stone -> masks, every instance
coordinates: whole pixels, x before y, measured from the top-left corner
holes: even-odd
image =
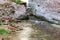
[[[60,0],[30,0],[29,3],[33,9],[33,15],[37,16],[39,16],[37,17],[42,16],[48,20],[48,21],[56,23],[56,24],[60,24],[59,21],[60,23]]]
[[[22,4],[23,5],[17,4],[11,1],[5,0],[3,0],[1,1],[5,3],[1,3],[3,4],[0,3],[0,12],[2,14],[0,14],[3,20],[4,17],[9,17],[7,16],[12,17],[12,19],[18,19],[19,17],[19,19],[23,18],[26,14],[26,7]],[[6,2],[4,1],[8,1]]]

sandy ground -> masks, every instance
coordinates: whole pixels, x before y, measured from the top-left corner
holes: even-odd
[[[18,25],[19,26],[18,29],[21,29],[15,32],[10,36],[10,40],[60,40],[60,30],[59,32],[60,29],[58,28],[56,28],[52,26],[48,23],[47,25],[47,23],[41,24],[36,24],[32,22],[25,21],[21,22],[20,22],[15,25],[17,26]],[[7,38],[6,40],[8,40]],[[5,26],[4,25],[4,27],[5,27]],[[14,28],[13,27],[13,29],[14,29]]]

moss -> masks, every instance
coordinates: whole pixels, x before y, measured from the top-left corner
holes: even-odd
[[[23,1],[19,0],[12,0],[12,2],[14,2],[18,4],[19,4]]]
[[[9,20],[9,23],[13,23],[12,24],[16,22],[13,20]]]
[[[2,25],[1,21],[0,23],[0,27]]]
[[[0,34],[3,35],[8,35],[8,31],[4,29],[0,29]]]
[[[1,22],[0,24],[1,26]]]

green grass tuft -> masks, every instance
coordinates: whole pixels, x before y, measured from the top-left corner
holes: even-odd
[[[12,0],[12,2],[14,2],[18,4],[19,4],[23,1],[19,0]]]

